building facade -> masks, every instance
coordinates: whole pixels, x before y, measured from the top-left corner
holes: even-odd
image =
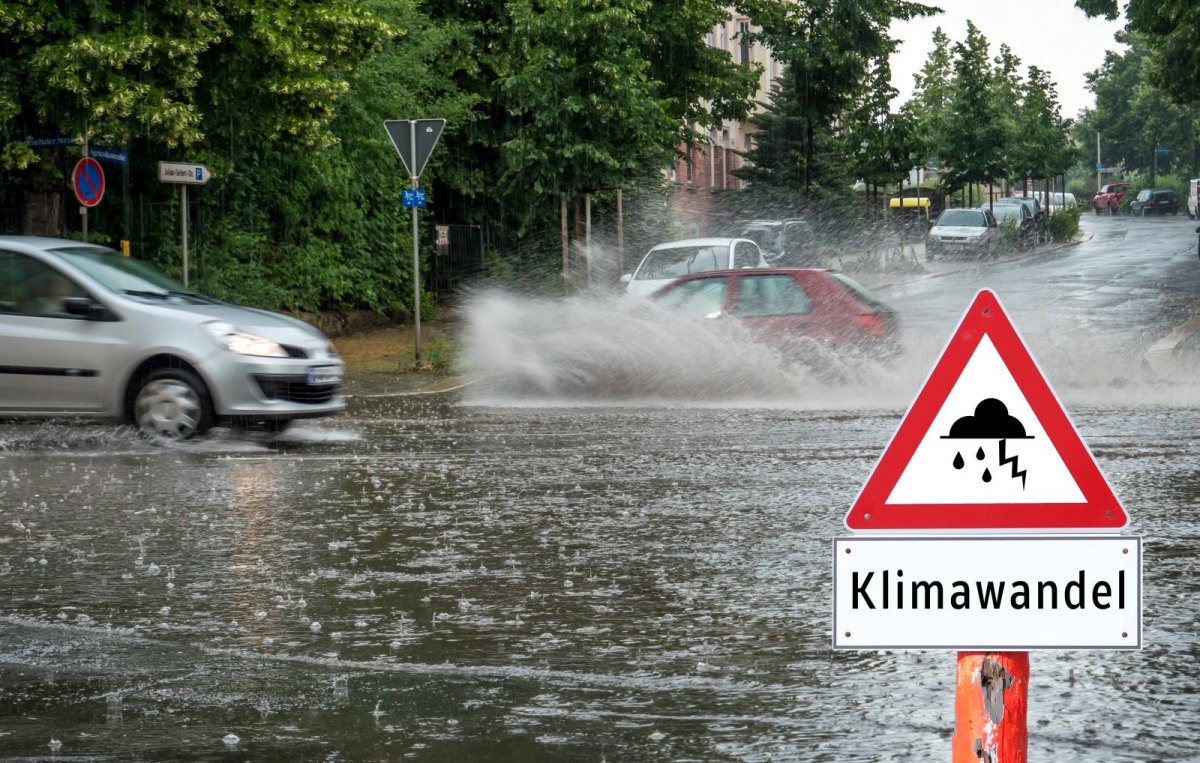
[[[671,202],[676,221],[687,235],[700,234],[718,226],[721,221],[714,219],[714,202],[722,193],[742,190],[745,183],[731,173],[746,161],[738,152],[748,152],[753,146],[754,127],[750,122],[730,121],[710,130],[707,141],[682,155],[668,174],[672,187]],[[781,65],[764,45],[750,43],[745,36],[754,29],[748,17],[735,14],[708,32],[706,39],[708,45],[724,51],[742,65],[758,64],[762,69],[755,101],[760,104],[767,102],[771,88],[781,73]]]

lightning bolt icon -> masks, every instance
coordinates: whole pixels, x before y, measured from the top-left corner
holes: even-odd
[[[1022,488],[1025,489],[1027,470],[1018,470],[1018,456],[1015,455],[1010,458],[1006,458],[1005,454],[1006,444],[1006,439],[1000,439],[999,444],[999,457],[1000,467],[1010,462],[1012,465],[1012,478],[1020,477],[1022,481]]]

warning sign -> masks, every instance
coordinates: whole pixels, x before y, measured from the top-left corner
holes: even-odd
[[[846,526],[855,531],[1006,530],[1114,530],[1126,526],[1127,517],[1090,453],[993,293],[983,289],[974,300],[846,517]]]

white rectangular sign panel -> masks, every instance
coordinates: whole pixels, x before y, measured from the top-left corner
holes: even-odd
[[[889,536],[834,538],[833,647],[839,649],[935,649],[1024,651],[1042,649],[1141,649],[1141,538],[1110,536],[969,536],[893,537]]]
[[[201,164],[159,161],[158,166],[158,178],[160,182],[194,185],[205,185],[213,176],[206,166]]]

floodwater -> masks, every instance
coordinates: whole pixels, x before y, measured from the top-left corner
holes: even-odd
[[[269,445],[215,439],[189,447],[153,448],[103,426],[65,432],[51,425],[7,428],[0,476],[0,755],[6,758],[383,760],[771,760],[858,761],[945,759],[952,727],[954,652],[836,653],[830,649],[831,537],[845,534],[841,519],[896,425],[901,411],[764,408],[483,407],[445,397],[360,399],[344,419],[301,427],[286,442]],[[1193,759],[1200,754],[1194,672],[1200,587],[1194,568],[1200,471],[1194,440],[1200,417],[1194,409],[1075,410],[1075,420],[1145,541],[1145,650],[1138,652],[1034,652],[1029,714],[1031,759],[1130,761]]]
[[[606,313],[585,301],[551,307],[495,296],[468,343],[483,380],[450,394],[355,398],[342,418],[301,425],[278,442],[243,442],[225,434],[180,447],[152,447],[119,428],[56,423],[3,425],[0,435],[0,757],[6,759],[140,760],[889,761],[948,759],[952,728],[955,652],[834,652],[831,648],[831,538],[846,534],[843,519],[966,302],[955,303],[951,324],[910,339],[912,359],[892,366],[860,358],[836,381],[682,329],[655,335],[654,322],[620,324],[633,333],[615,341],[590,320]],[[1144,538],[1144,650],[1033,652],[1028,716],[1031,761],[1200,761],[1200,695],[1194,677],[1200,646],[1200,581],[1195,570],[1200,496],[1199,412],[1193,385],[1150,385],[1135,365],[1107,367],[1086,379],[1076,369],[1051,380],[1132,520],[1126,533]],[[529,343],[539,317],[578,334],[574,341]],[[641,338],[661,364],[625,356]],[[1052,378],[1060,367],[1054,350],[1034,350]],[[1082,360],[1064,339],[1062,357]]]

